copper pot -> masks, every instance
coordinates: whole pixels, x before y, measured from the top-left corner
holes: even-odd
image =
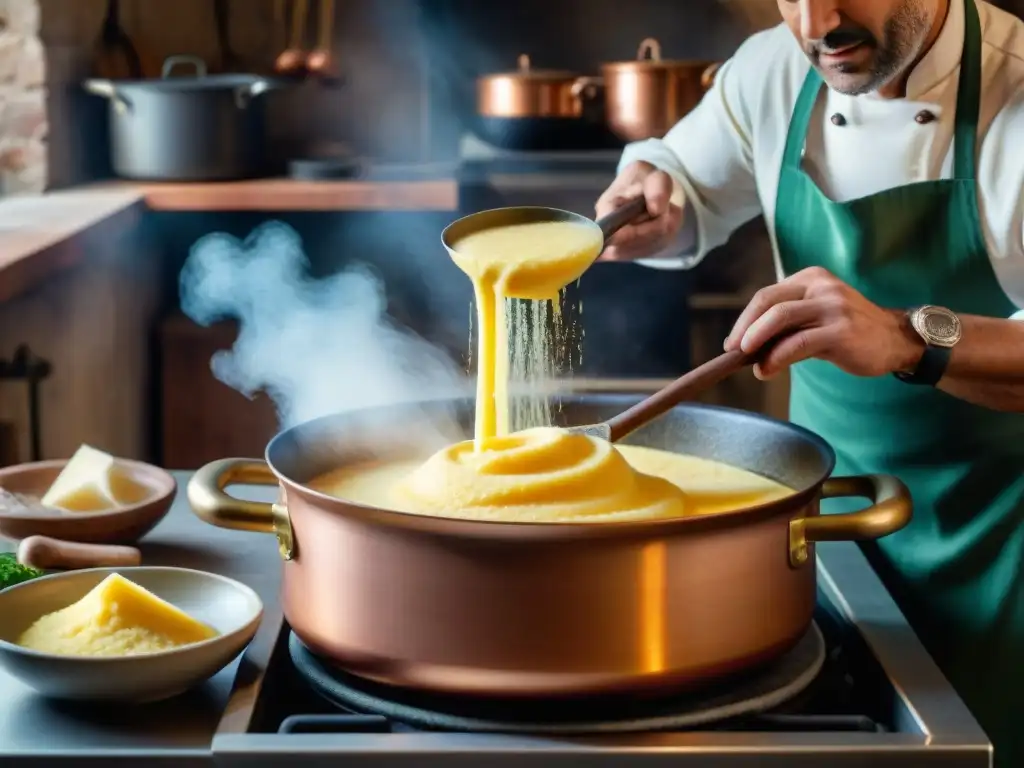
[[[616,62],[602,65],[607,123],[612,132],[625,141],[636,141],[648,138],[659,138],[695,107],[712,84],[720,64],[703,61],[675,61],[662,59],[660,45],[655,38],[647,38],[640,43],[636,61]]]
[[[903,528],[911,517],[911,501],[904,485],[888,475],[827,479],[834,465],[834,452],[819,436],[795,426],[746,412],[698,405],[680,406],[627,441],[711,458],[776,478],[798,492],[784,500],[727,513],[650,522],[605,524],[524,524],[478,522],[398,513],[341,501],[306,488],[302,483],[356,458],[405,456],[434,448],[414,436],[437,435],[444,416],[454,412],[468,428],[473,403],[464,401],[407,406],[324,417],[282,432],[268,445],[266,460],[224,459],[202,467],[187,487],[194,512],[216,526],[277,534],[284,565],[282,603],[290,627],[308,647],[354,674],[400,687],[466,695],[543,697],[643,691],[690,686],[751,667],[786,651],[802,636],[811,621],[816,592],[814,541],[878,538]],[[594,423],[637,403],[638,397],[589,395],[565,399],[561,414],[567,423]],[[232,499],[222,489],[234,483],[280,484],[279,502],[273,505]],[[873,506],[851,514],[818,516],[820,497],[866,496]]]
[[[480,77],[477,82],[478,114],[484,117],[507,118],[577,118],[582,115],[584,99],[592,96],[597,91],[594,78],[583,77],[568,71],[533,69],[528,55],[522,53],[518,58],[518,68],[515,72],[496,73]]]

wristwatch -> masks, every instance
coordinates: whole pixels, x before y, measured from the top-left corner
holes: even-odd
[[[925,351],[914,370],[894,372],[896,377],[905,383],[934,386],[941,380],[948,365],[952,348],[961,340],[962,330],[960,321],[956,314],[949,309],[932,305],[925,305],[908,310],[907,317],[911,328],[926,344]]]

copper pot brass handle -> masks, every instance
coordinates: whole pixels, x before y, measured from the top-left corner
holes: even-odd
[[[226,487],[236,484],[263,485],[277,485],[277,479],[264,461],[255,459],[228,458],[214,461],[205,465],[194,474],[187,486],[187,496],[194,513],[206,522],[222,528],[268,533],[274,532],[272,504],[238,499],[225,492]]]
[[[639,44],[636,60],[643,61],[647,60],[652,61],[660,61],[662,57],[660,44],[658,40],[654,38],[646,38]]]
[[[570,90],[572,97],[581,102],[594,99],[604,85],[604,80],[602,77],[582,76],[576,79],[573,83]]]
[[[187,496],[194,513],[206,522],[224,528],[263,533],[273,533],[277,536],[279,552],[283,560],[292,560],[295,555],[295,541],[287,509],[284,504],[249,501],[236,498],[225,492],[226,487],[236,484],[261,485],[278,485],[277,478],[264,461],[255,459],[229,458],[215,461],[203,466],[194,474],[187,487]]]
[[[873,504],[867,508],[853,513],[817,515],[790,520],[789,528],[790,562],[795,567],[802,565],[809,559],[811,543],[819,541],[844,541],[877,539],[901,530],[910,522],[912,515],[912,501],[908,488],[898,479],[887,474],[828,478],[822,486],[822,498],[858,497],[869,499]]]

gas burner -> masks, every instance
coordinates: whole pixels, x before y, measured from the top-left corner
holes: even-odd
[[[793,649],[768,665],[746,675],[700,691],[654,699],[590,698],[572,702],[545,700],[523,703],[501,702],[428,694],[398,689],[345,673],[312,653],[292,632],[289,636],[289,650],[293,665],[317,694],[342,709],[361,714],[378,715],[424,730],[478,732],[497,734],[550,734],[555,735],[629,733],[686,729],[772,710],[800,694],[812,683],[824,664],[827,646],[818,627],[814,623]]]

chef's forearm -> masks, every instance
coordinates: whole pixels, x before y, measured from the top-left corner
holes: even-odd
[[[1024,321],[965,315],[961,315],[962,338],[953,350],[945,375],[938,385],[940,389],[954,396],[991,409],[1010,412],[1024,412]]]

